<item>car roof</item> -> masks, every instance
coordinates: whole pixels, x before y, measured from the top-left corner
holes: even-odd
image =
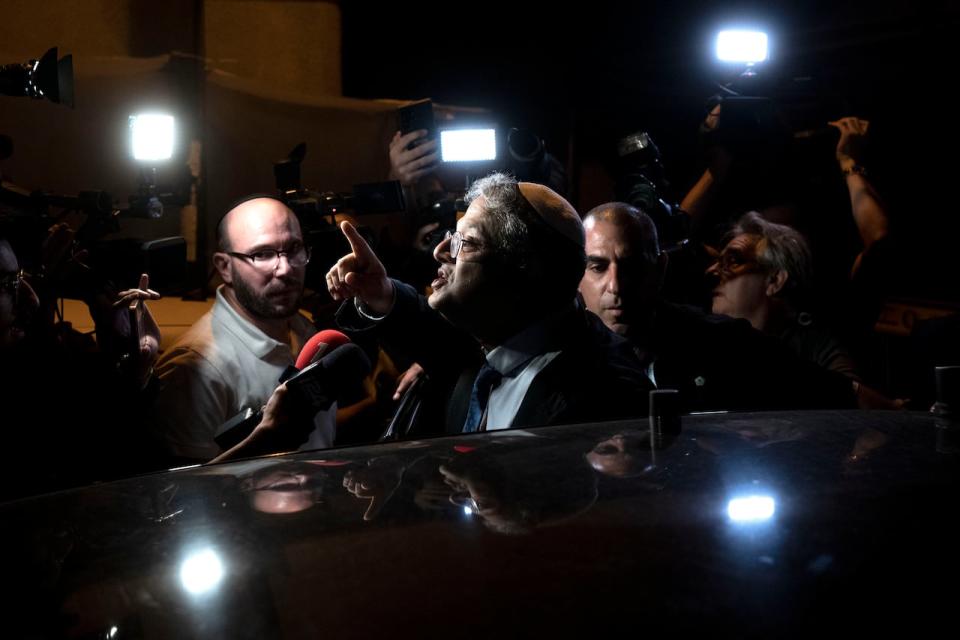
[[[652,450],[646,420],[496,432],[294,454],[164,472],[14,502],[0,507],[0,539],[8,593],[2,604],[10,637],[269,637],[470,636],[709,630],[735,635],[800,635],[820,629],[883,630],[897,623],[932,627],[951,613],[950,583],[960,567],[954,502],[960,478],[955,430],[927,413],[818,411],[684,416],[680,435]]]

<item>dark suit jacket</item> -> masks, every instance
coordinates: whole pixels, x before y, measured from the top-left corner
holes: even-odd
[[[558,339],[544,351],[561,351],[536,377],[525,395],[511,427],[518,428],[620,419],[646,415],[648,401],[646,392],[652,388],[629,342],[609,331],[598,318],[578,306],[562,316]],[[465,420],[473,382],[483,361],[482,350],[474,339],[454,327],[429,307],[424,297],[418,295],[412,287],[395,281],[397,292],[396,303],[390,315],[377,326],[384,348],[391,354],[398,353],[421,364],[435,386],[434,393],[446,399],[443,424],[420,424],[414,433],[459,433]]]

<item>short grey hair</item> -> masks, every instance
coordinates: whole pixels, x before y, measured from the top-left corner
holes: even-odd
[[[522,261],[530,238],[527,210],[532,208],[521,193],[518,182],[514,177],[504,173],[495,172],[474,182],[470,187],[465,197],[465,201],[468,206],[476,199],[481,197],[485,199],[486,229],[490,234],[492,243],[499,254]]]
[[[730,237],[745,234],[759,236],[756,252],[759,263],[768,270],[774,272],[784,270],[788,276],[784,294],[790,296],[804,295],[809,292],[812,282],[812,255],[807,242],[801,233],[789,226],[771,222],[765,219],[757,211],[751,211],[741,217],[730,232]]]
[[[495,172],[474,182],[464,197],[467,205],[482,197],[484,201],[484,229],[495,253],[505,262],[524,269],[533,261],[547,265],[552,276],[543,284],[542,292],[550,299],[561,301],[566,299],[573,300],[585,269],[586,257],[582,246],[578,246],[542,220],[540,215],[522,193],[517,178],[505,173]]]

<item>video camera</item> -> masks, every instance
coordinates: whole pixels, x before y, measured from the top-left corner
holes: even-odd
[[[637,131],[619,139],[616,145],[615,190],[617,200],[633,205],[650,216],[656,225],[661,246],[668,251],[682,245],[689,235],[688,217],[682,213],[678,204],[670,204],[660,196],[669,193],[670,188],[666,179],[659,150],[650,135],[644,131]]]
[[[72,108],[74,104],[72,55],[67,55],[58,61],[58,48],[52,47],[38,60],[30,60],[25,63],[19,63],[0,65],[0,95],[27,97],[38,99],[46,98],[52,102],[65,105]]]
[[[148,217],[134,207],[123,209],[115,207],[112,196],[104,191],[82,191],[76,195],[63,195],[40,191],[28,192],[6,183],[0,187],[0,209],[10,222],[13,234],[21,247],[19,253],[25,263],[36,270],[42,263],[41,252],[50,227],[71,215],[79,215],[84,219],[75,233],[70,256],[77,256],[84,252],[83,260],[75,260],[77,269],[66,271],[65,279],[49,283],[56,297],[87,299],[107,281],[119,288],[135,285],[141,273],[150,273],[152,287],[169,293],[183,288],[186,263],[186,241],[181,237],[168,237],[145,241],[131,238],[113,239],[107,237],[121,230],[120,218]]]
[[[274,176],[278,196],[297,216],[306,244],[311,250],[312,258],[307,268],[306,285],[313,289],[325,291],[326,287],[324,280],[326,272],[340,257],[349,251],[349,246],[337,226],[336,215],[345,213],[357,216],[397,213],[405,211],[406,203],[401,185],[397,181],[357,184],[353,186],[351,193],[340,193],[332,191],[318,191],[303,187],[301,176],[301,166],[307,152],[306,143],[300,143],[292,149],[286,158],[274,163]]]

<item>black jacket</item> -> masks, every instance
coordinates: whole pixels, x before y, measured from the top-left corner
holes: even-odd
[[[609,331],[598,318],[578,305],[562,316],[559,337],[545,351],[561,351],[535,378],[521,404],[512,424],[516,428],[612,420],[646,415],[648,401],[646,392],[652,388],[629,342]],[[397,296],[395,305],[388,317],[376,326],[383,345],[390,354],[398,353],[421,364],[434,386],[433,393],[444,399],[443,424],[419,424],[414,433],[459,433],[464,423],[474,379],[483,361],[482,349],[475,340],[452,325],[428,306],[426,298],[417,294],[412,287],[395,281]],[[356,317],[346,308],[340,319],[354,325]]]

